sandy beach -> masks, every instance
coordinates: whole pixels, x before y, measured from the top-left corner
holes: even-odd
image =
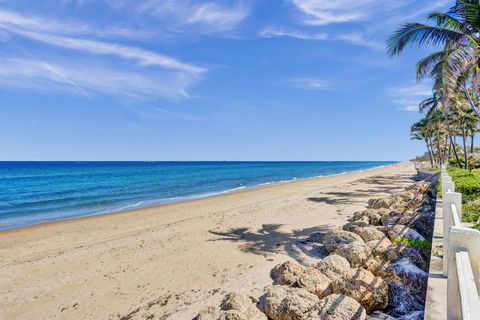
[[[235,291],[256,296],[270,283],[269,272],[273,266],[290,258],[308,265],[318,255],[317,248],[299,241],[310,233],[336,227],[343,224],[356,211],[363,209],[370,198],[383,196],[400,190],[412,182],[415,171],[412,163],[403,163],[386,167],[334,176],[317,178],[243,191],[205,199],[141,209],[133,211],[50,223],[0,232],[0,319],[191,319],[201,307],[217,303],[227,291]]]

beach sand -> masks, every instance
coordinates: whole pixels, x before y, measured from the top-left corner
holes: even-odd
[[[258,296],[266,285],[272,284],[269,276],[270,268],[290,258],[306,264],[318,257],[318,248],[299,241],[310,233],[337,227],[345,222],[353,212],[363,209],[369,198],[378,197],[398,191],[412,182],[415,171],[411,162],[336,176],[317,178],[239,192],[188,202],[141,209],[133,211],[50,223],[0,232],[0,319],[146,319],[191,319],[202,306],[217,305],[226,292],[233,291]]]

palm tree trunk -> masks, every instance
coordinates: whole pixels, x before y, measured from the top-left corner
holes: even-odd
[[[472,153],[473,155],[474,149],[474,138],[475,134],[472,129],[471,136],[471,142],[470,153]]]
[[[436,165],[436,163],[434,151],[434,147],[432,139],[432,137],[430,137],[428,138],[428,142],[430,149],[429,148],[430,156],[431,160],[432,158],[432,166],[435,167]]]
[[[430,149],[429,143],[427,138],[425,138],[425,142],[427,149],[428,154],[430,162],[432,167],[434,167],[434,165],[431,152]]]
[[[460,168],[462,168],[462,164],[461,163],[455,147],[456,144],[454,142],[452,138],[451,130],[449,121],[448,112],[445,112],[445,121],[448,133],[449,133],[450,140],[453,145],[453,150],[456,160],[459,165]]]
[[[467,150],[466,137],[465,128],[465,124],[463,123],[461,127],[462,131],[463,146],[464,152],[464,165],[465,169],[468,169],[468,157]]]
[[[440,135],[438,129],[437,130],[436,134],[437,138],[437,150],[438,164],[441,166],[443,164],[442,159],[440,143]]]

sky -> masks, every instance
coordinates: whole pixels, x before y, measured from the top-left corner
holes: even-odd
[[[218,1],[184,0],[0,0],[0,160],[405,160],[424,152],[424,144],[409,139],[409,125],[421,117],[417,111],[418,102],[431,93],[429,82],[415,82],[415,63],[433,49],[411,49],[399,57],[391,58],[386,54],[385,43],[390,34],[404,22],[424,22],[428,12],[447,9],[454,1],[436,0],[226,0]]]

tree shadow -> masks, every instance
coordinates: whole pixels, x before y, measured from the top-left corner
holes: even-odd
[[[351,185],[355,185],[358,183],[366,184],[370,186],[365,189],[358,189],[347,192],[340,192],[336,191],[328,192],[323,192],[320,196],[310,197],[306,200],[317,203],[325,203],[331,205],[346,205],[344,204],[356,205],[365,203],[365,198],[371,198],[375,194],[393,194],[404,190],[405,186],[410,184],[413,182],[418,180],[418,176],[398,175],[383,175],[381,176],[376,176],[357,180]]]
[[[234,228],[227,231],[208,231],[212,234],[220,238],[214,239],[210,241],[230,241],[239,243],[239,247],[242,251],[266,256],[269,253],[280,253],[287,254],[292,258],[307,266],[309,258],[322,258],[327,255],[321,244],[306,240],[312,233],[327,232],[335,227],[327,225],[298,230],[294,230],[290,233],[281,231],[282,224],[264,224],[259,230],[253,231],[248,228]]]

